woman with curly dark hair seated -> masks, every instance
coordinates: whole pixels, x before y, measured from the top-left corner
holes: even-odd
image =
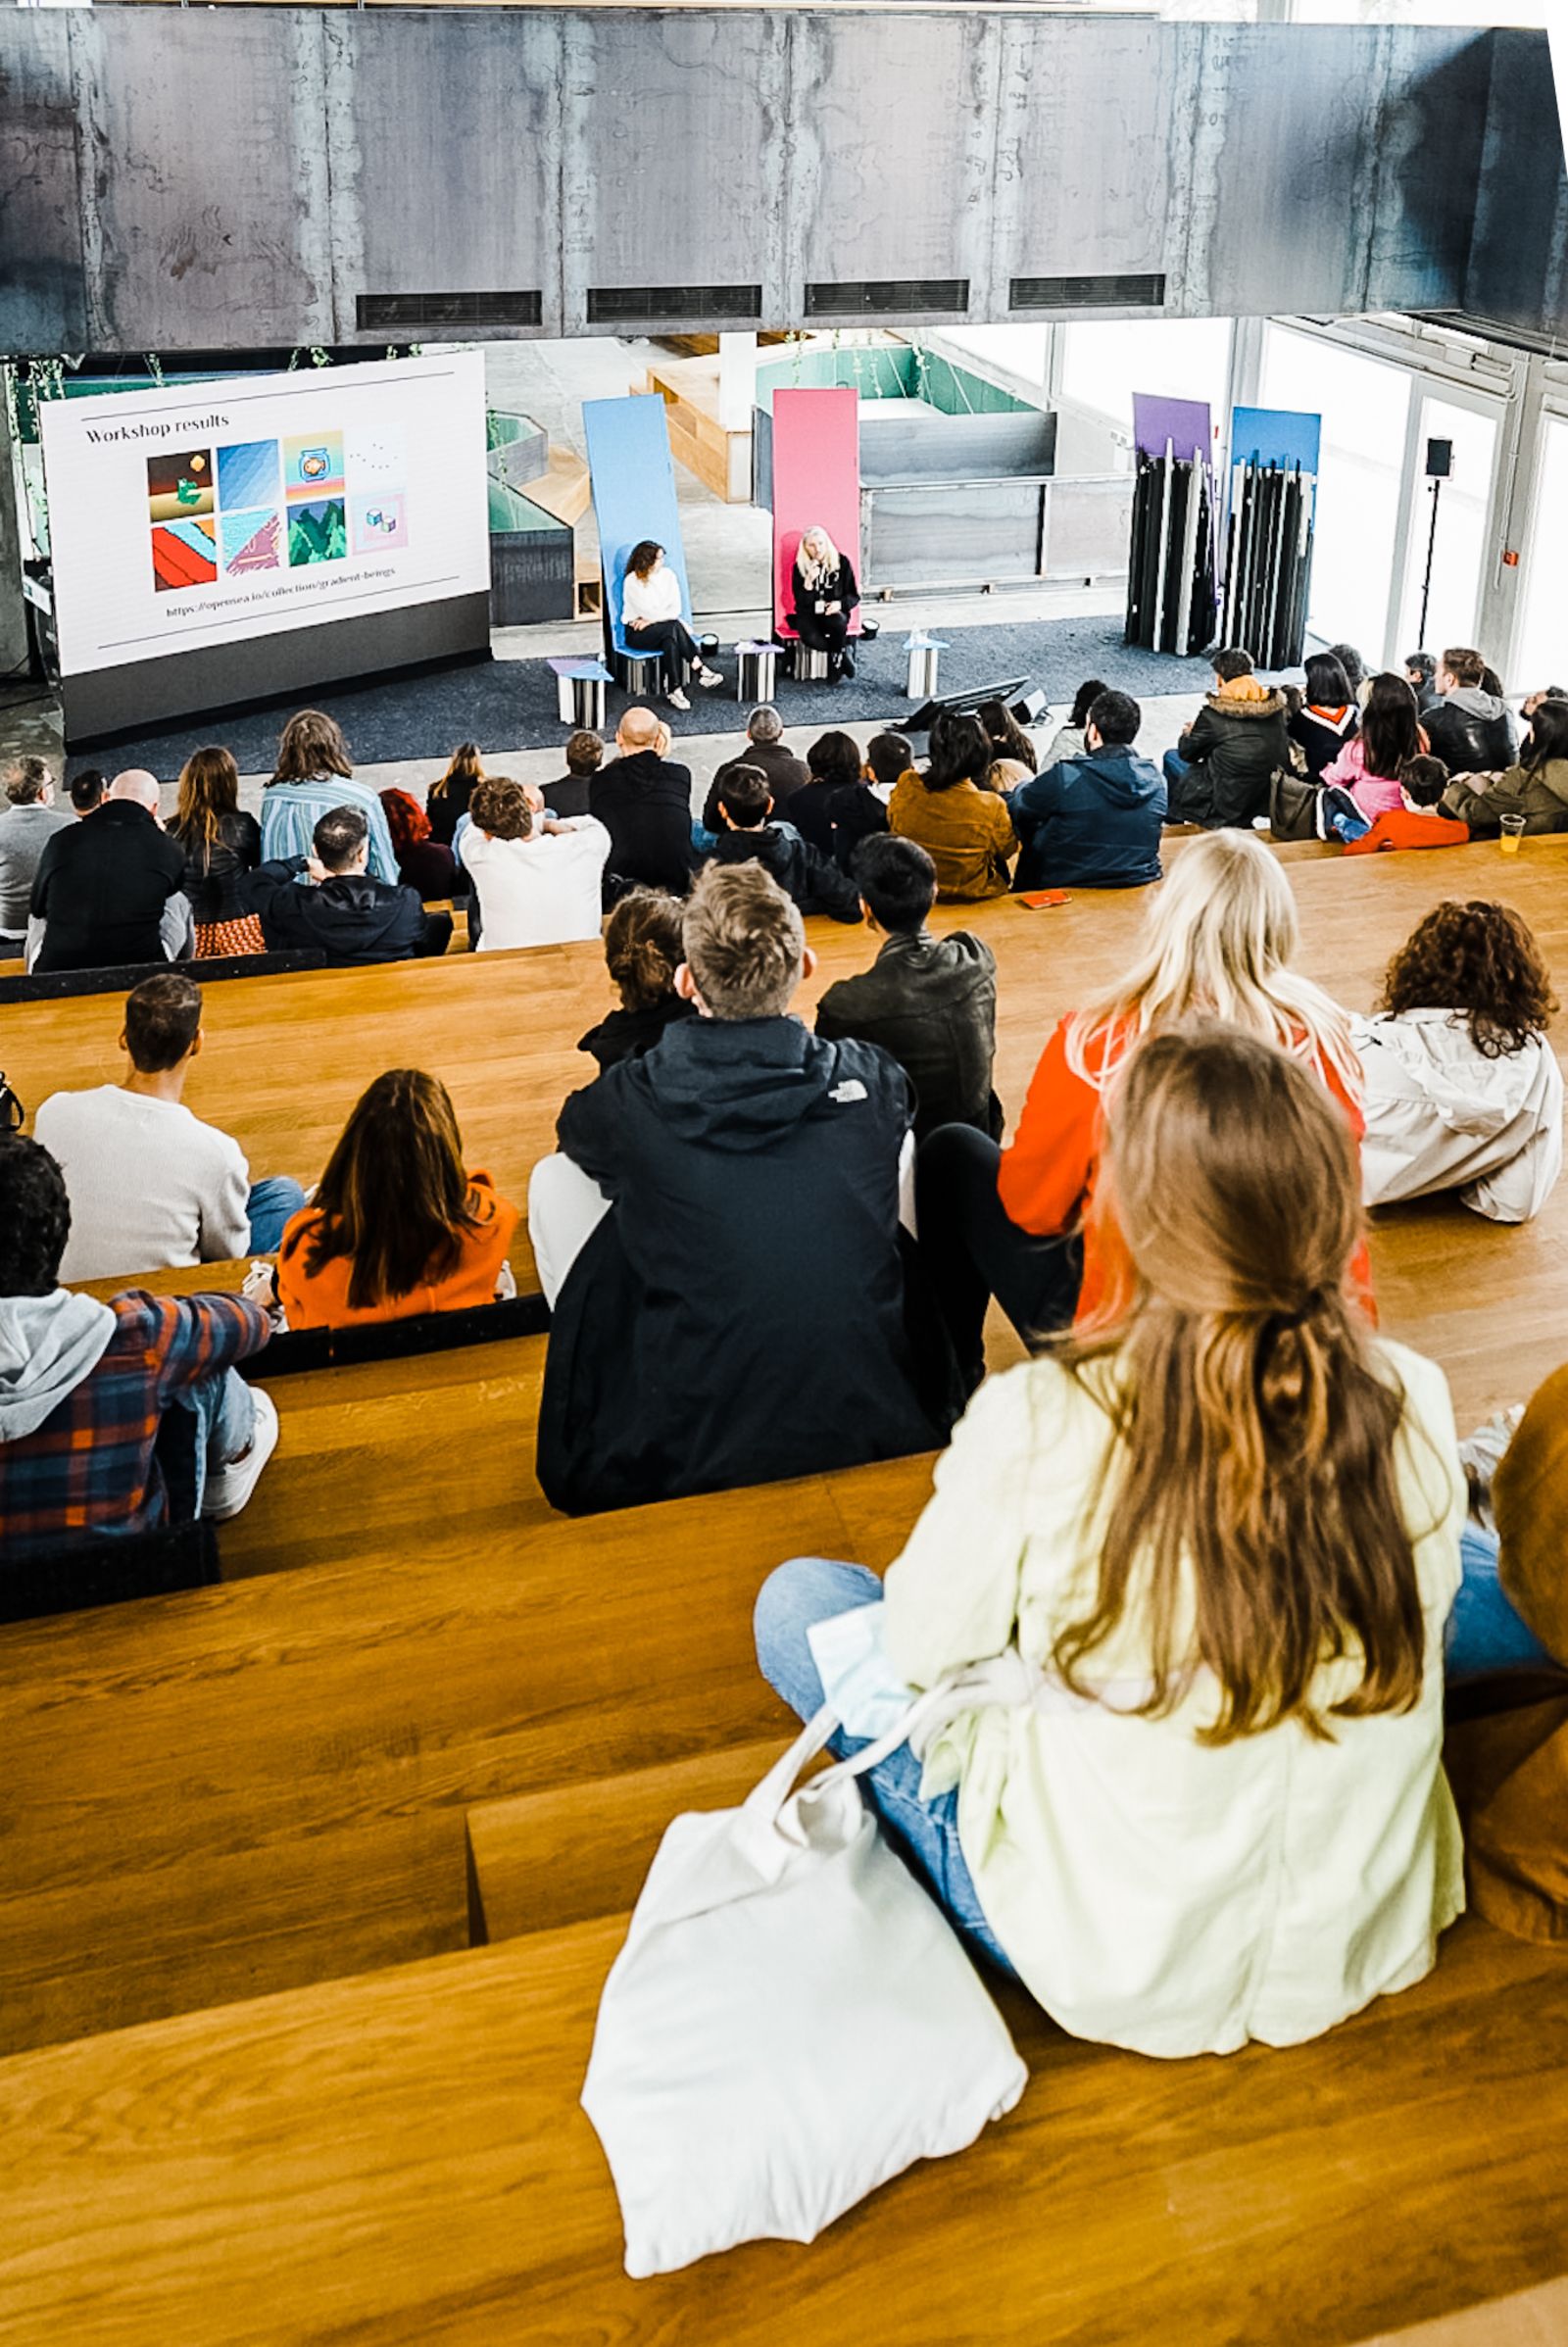
[[[1528,926],[1515,910],[1497,903],[1446,901],[1428,914],[1389,964],[1378,1012],[1355,1023],[1355,1041],[1365,1073],[1364,1196],[1375,1206],[1452,1189],[1476,1212],[1499,1222],[1524,1222],[1539,1213],[1561,1172],[1563,1150],[1563,1081],[1547,1029],[1556,1006],[1544,957]]]

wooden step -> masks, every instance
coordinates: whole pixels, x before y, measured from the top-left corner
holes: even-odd
[[[668,2277],[625,2278],[618,2212],[603,2154],[578,2102],[602,1985],[624,1927],[610,1919],[17,2057],[0,2065],[0,2201],[7,2213],[0,2339],[92,2347],[571,2347],[613,2339],[619,2347],[860,2347],[867,2339],[909,2347],[1277,2343],[1329,2347],[1555,2278],[1568,2232],[1568,1958],[1465,1922],[1448,1936],[1435,1975],[1306,2047],[1166,2063],[1066,2040],[1018,1994],[1002,1996],[1032,2079],[1018,2108],[956,2159],[915,2165],[809,2247],[757,2242]]]
[[[1558,2279],[1530,2290],[1493,2301],[1411,2327],[1357,2343],[1359,2347],[1563,2347],[1568,2340],[1568,2279]]]
[[[473,1807],[466,1819],[470,1897],[470,1938],[475,1945],[630,1912],[666,1826],[679,1812],[738,1806],[794,1739],[787,1734],[694,1755],[684,1760]]]

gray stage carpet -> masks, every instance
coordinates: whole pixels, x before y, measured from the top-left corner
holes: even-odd
[[[342,724],[357,762],[368,765],[447,756],[459,742],[471,739],[486,753],[548,747],[564,740],[554,676],[542,659],[483,662],[431,673],[383,677],[354,688],[324,687],[316,699]],[[1124,646],[1118,618],[1101,617],[944,628],[939,690],[951,693],[1021,676],[1059,709],[1091,676],[1140,697],[1191,692],[1195,701],[1211,685],[1208,664]],[[858,648],[858,674],[852,683],[797,685],[781,674],[775,698],[787,726],[821,731],[839,722],[882,719],[900,728],[914,709],[905,696],[907,625],[884,615],[880,640]],[[95,764],[110,772],[140,765],[169,782],[194,749],[217,740],[229,748],[244,775],[270,771],[279,726],[294,703],[145,733],[71,755],[69,770]],[[692,692],[691,713],[665,711],[676,734],[717,733],[735,723],[734,655],[726,649],[717,661],[730,683],[725,691]],[[610,727],[625,699],[612,686],[608,699]]]

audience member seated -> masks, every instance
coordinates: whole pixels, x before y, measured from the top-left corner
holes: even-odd
[[[854,737],[841,729],[818,735],[807,752],[808,783],[790,795],[784,817],[809,846],[825,856],[835,856],[834,812],[840,792],[859,786],[862,769],[861,754]]]
[[[463,856],[477,897],[482,925],[477,951],[490,952],[597,939],[601,930],[604,870],[610,850],[610,833],[592,814],[561,819],[547,813],[542,792],[507,777],[489,776],[476,788],[470,806],[470,826],[464,836]]]
[[[364,815],[368,827],[368,869],[372,880],[395,885],[400,875],[384,810],[373,788],[355,780],[347,744],[337,722],[320,711],[307,709],[292,716],[280,735],[276,770],[264,791],[261,824],[263,857],[271,862],[310,856],[315,826],[321,815],[341,806],[356,808]]]
[[[872,736],[866,744],[861,776],[886,805],[904,772],[910,770],[914,763],[914,754],[908,738],[895,731],[885,731]]]
[[[718,806],[719,789],[731,771],[742,765],[761,770],[767,780],[776,809],[789,820],[787,802],[810,781],[809,767],[787,747],[783,739],[783,724],[776,708],[763,704],[753,710],[747,724],[747,747],[716,767],[701,818],[706,831],[716,834],[721,827]]]
[[[89,820],[57,830],[46,843],[36,870],[30,904],[29,967],[43,973],[173,959],[193,942],[188,903],[181,892],[186,854],[164,830],[159,810],[159,786],[151,773],[132,769],[121,774]]]
[[[770,1576],[756,1607],[760,1668],[802,1717],[829,1699],[806,1635],[813,1623],[881,1600],[878,1686],[893,1698],[1002,1655],[1011,1667],[956,1697],[915,1758],[904,1747],[860,1780],[893,1838],[971,1942],[1073,2035],[1166,2058],[1303,2042],[1425,1976],[1465,1898],[1459,1831],[1442,1764],[1445,1626],[1458,1584],[1465,1500],[1446,1378],[1420,1354],[1372,1338],[1348,1292],[1360,1218],[1353,1146],[1344,1120],[1303,1068],[1256,1037],[1222,1028],[1152,1038],[1135,1054],[1109,1105],[1105,1155],[1132,1284],[1125,1311],[1095,1337],[987,1382],[937,1466],[934,1493],[884,1583],[855,1567],[800,1559]]]
[[[1006,802],[1022,848],[1012,881],[1015,890],[1140,887],[1161,879],[1160,845],[1168,793],[1160,772],[1133,750],[1143,716],[1139,703],[1125,693],[1102,693],[1088,714],[1085,752],[1054,764],[1013,791]]]
[[[420,1070],[395,1069],[378,1076],[357,1102],[309,1204],[287,1223],[278,1251],[275,1288],[289,1329],[348,1327],[479,1305],[516,1293],[508,1254],[520,1216],[482,1171],[466,1172],[459,1127],[449,1094],[440,1080]]]
[[[1414,693],[1402,676],[1386,670],[1373,679],[1363,707],[1359,730],[1322,773],[1322,783],[1347,789],[1368,821],[1403,807],[1401,777],[1411,760],[1430,755],[1429,739],[1419,721]]]
[[[1328,647],[1328,655],[1339,662],[1358,706],[1364,706],[1372,682],[1362,657],[1356,648],[1347,643],[1340,643]]]
[[[244,883],[248,901],[259,915],[269,952],[320,949],[331,966],[361,966],[444,953],[453,932],[450,913],[427,913],[416,889],[372,878],[368,869],[369,839],[368,820],[357,805],[329,808],[316,823],[311,856],[295,856],[263,863]]]
[[[1056,729],[1047,749],[1040,770],[1085,752],[1088,714],[1095,702],[1110,688],[1101,680],[1090,679],[1081,684],[1075,695],[1067,723]]]
[[[1432,754],[1442,758],[1451,774],[1499,771],[1515,761],[1518,735],[1494,675],[1490,672],[1483,655],[1470,647],[1445,650],[1435,678],[1439,700],[1426,721]]]
[[[667,758],[671,740],[668,729],[651,709],[633,705],[622,714],[614,740],[618,756],[590,780],[589,811],[609,831],[611,842],[606,880],[606,903],[632,886],[648,886],[683,896],[689,885],[693,861],[691,831],[691,769]]]
[[[484,768],[477,744],[466,742],[455,751],[445,772],[431,783],[427,792],[425,807],[432,839],[451,850],[459,821],[468,810],[473,789],[484,777]]]
[[[1343,667],[1330,654],[1308,655],[1305,663],[1305,687],[1300,706],[1293,710],[1288,719],[1288,733],[1302,755],[1307,778],[1320,782],[1327,767],[1332,764],[1358,729],[1361,716]]]
[[[991,788],[1005,795],[1023,783],[1038,771],[1038,756],[1034,743],[1004,701],[994,699],[980,704],[976,714],[992,747],[993,758],[989,779]]]
[[[270,1332],[265,1312],[239,1296],[161,1297],[132,1289],[107,1303],[62,1287],[59,1272],[72,1222],[65,1181],[52,1155],[35,1141],[14,1134],[0,1139],[0,1557],[15,1563],[105,1538],[123,1539],[196,1514],[226,1521],[243,1508],[277,1442],[277,1415],[269,1395],[238,1377],[234,1364],[260,1351]],[[171,1494],[157,1445],[166,1415],[182,1407],[194,1416],[195,1490]]]
[[[825,529],[815,524],[803,532],[792,571],[791,590],[793,606],[788,617],[804,647],[827,653],[829,679],[855,678],[856,665],[849,640],[851,617],[861,600],[850,558],[841,554]]]
[[[727,865],[755,859],[806,914],[822,913],[842,922],[858,922],[861,917],[860,894],[853,881],[787,825],[771,823],[772,798],[762,770],[742,765],[729,770],[718,797],[721,828],[707,860]]]
[[[457,889],[458,867],[451,848],[434,839],[426,811],[409,792],[390,787],[379,794],[398,862],[401,883],[414,888],[425,904],[450,900]]]
[[[274,1251],[287,1218],[304,1204],[305,1193],[294,1179],[274,1176],[252,1185],[244,1152],[231,1138],[195,1117],[181,1101],[186,1082],[205,1043],[202,988],[181,970],[145,978],[127,997],[119,1046],[129,1063],[122,1083],[49,1096],[36,1110],[33,1133],[61,1166],[72,1201],[72,1227],[60,1274],[69,1284]]]
[[[1389,965],[1378,1014],[1354,1021],[1354,1041],[1365,1073],[1363,1169],[1365,1201],[1376,1206],[1454,1189],[1464,1204],[1492,1221],[1519,1224],[1539,1214],[1562,1171],[1564,1083],[1547,1032],[1555,1003],[1546,967],[1527,923],[1501,904],[1445,902],[1428,914]]]
[[[169,832],[185,854],[182,890],[191,906],[197,959],[266,952],[259,917],[246,907],[243,881],[261,862],[261,829],[255,817],[239,808],[237,764],[227,749],[212,746],[195,751],[180,771],[176,812]]]
[[[29,755],[17,759],[7,774],[4,789],[5,807],[0,810],[0,957],[19,957],[24,951],[32,888],[45,844],[55,832],[72,827],[74,818],[69,811],[55,807],[53,778],[43,758]]]
[[[1568,701],[1568,687],[1551,685],[1530,694],[1522,701],[1522,714],[1528,726],[1533,719],[1537,710],[1544,702],[1549,700]]]
[[[1345,853],[1355,855],[1406,849],[1424,850],[1466,845],[1471,835],[1466,823],[1446,817],[1441,810],[1449,776],[1440,760],[1429,757],[1417,757],[1405,762],[1399,773],[1400,807],[1381,812],[1365,832],[1347,841]]]
[[[908,1080],[885,1053],[861,1043],[823,1043],[788,1010],[812,963],[798,910],[756,863],[705,869],[685,909],[678,990],[703,1015],[668,1027],[654,1050],[614,1065],[565,1102],[558,1127],[561,1153],[534,1168],[528,1221],[543,1288],[555,1306],[539,1423],[538,1477],[552,1503],[575,1514],[816,1472],[928,1448],[944,1440],[954,1407],[950,1360],[935,1321],[911,1336],[919,1284],[907,1296],[899,1219],[900,1158],[912,1114]]]
[[[1436,682],[1436,663],[1433,654],[1418,650],[1404,657],[1403,673],[1416,697],[1418,712],[1423,718],[1440,703]]]
[[[996,961],[987,945],[962,930],[936,937],[924,927],[936,896],[936,868],[928,854],[913,841],[885,835],[864,841],[857,851],[853,869],[867,921],[886,938],[869,969],[827,987],[816,1007],[815,1032],[829,1043],[853,1039],[879,1046],[903,1066],[915,1091],[914,1136],[917,1142],[944,1124],[968,1124],[1000,1141],[1004,1119],[991,1083],[995,1050]]]
[[[100,769],[90,767],[80,769],[69,780],[68,789],[72,806],[78,819],[92,812],[103,803],[107,788],[107,778]]]
[[[1145,1037],[1198,1018],[1219,1018],[1281,1046],[1308,1066],[1333,1094],[1354,1136],[1359,1137],[1361,1077],[1347,1013],[1290,966],[1298,945],[1296,905],[1282,865],[1253,834],[1225,830],[1186,844],[1146,912],[1141,946],[1124,977],[1057,1024],[1037,1066],[1014,1137],[1004,1151],[985,1136],[957,1126],[935,1134],[920,1149],[916,1167],[916,1213],[921,1245],[970,1388],[984,1372],[984,1312],[993,1295],[1026,1344],[1072,1321],[1096,1329],[1125,1308],[1130,1275],[1110,1214],[1095,1212],[1104,1096],[1131,1050]],[[1357,1259],[1358,1281],[1370,1300],[1370,1276],[1363,1248]]]
[[[697,1016],[694,1002],[675,992],[675,978],[684,956],[681,940],[682,908],[680,902],[663,892],[636,889],[616,903],[605,928],[606,968],[619,995],[619,1005],[579,1040],[576,1049],[593,1056],[603,1070],[653,1049],[671,1023]]]
[[[600,735],[589,729],[576,729],[569,735],[564,747],[565,775],[543,786],[543,799],[547,813],[564,819],[571,819],[590,812],[590,787],[604,762],[605,745]]]
[[[841,784],[826,801],[835,860],[841,869],[853,874],[855,854],[862,841],[888,833],[888,804],[899,777],[912,763],[912,749],[905,736],[884,734],[872,737],[858,776]],[[882,776],[896,759],[899,769],[885,785]]]
[[[937,869],[939,896],[945,901],[980,901],[1007,893],[1010,860],[1017,844],[1006,802],[986,786],[992,760],[990,745],[977,718],[959,715],[932,735],[932,758],[924,776],[908,770],[897,785],[887,810],[890,831],[915,840],[929,852]]]
[[[691,705],[682,687],[689,670],[702,688],[711,690],[723,682],[719,673],[706,666],[684,611],[680,580],[664,562],[664,549],[654,541],[643,541],[633,548],[627,562],[622,590],[622,629],[636,657],[657,658],[663,697],[670,706],[686,711]]]
[[[1458,775],[1450,780],[1443,801],[1445,812],[1465,823],[1473,836],[1496,837],[1503,815],[1523,817],[1526,836],[1568,831],[1568,701],[1545,697],[1537,704],[1518,761],[1496,774]]]
[[[1275,770],[1290,765],[1287,703],[1282,692],[1267,688],[1253,673],[1252,656],[1245,649],[1231,648],[1214,655],[1216,689],[1162,761],[1169,789],[1168,820],[1212,829],[1249,826],[1269,810],[1271,781]]]

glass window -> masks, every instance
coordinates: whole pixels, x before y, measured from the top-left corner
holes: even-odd
[[[1412,502],[1410,535],[1396,659],[1409,650],[1474,644],[1486,548],[1486,529],[1497,429],[1494,418],[1429,394],[1423,397],[1417,445],[1418,494]],[[1425,474],[1426,443],[1433,436],[1452,443],[1452,469],[1434,497],[1432,482]],[[1431,590],[1424,632],[1420,621],[1429,548],[1432,556]]]
[[[1221,418],[1228,382],[1231,325],[1226,319],[1069,322],[1063,329],[1062,395],[1110,417],[1131,434],[1133,392],[1207,401],[1216,420]]]
[[[1512,683],[1526,695],[1553,684],[1568,685],[1568,606],[1562,587],[1562,549],[1568,542],[1568,419],[1548,418],[1532,520],[1521,633]]]

